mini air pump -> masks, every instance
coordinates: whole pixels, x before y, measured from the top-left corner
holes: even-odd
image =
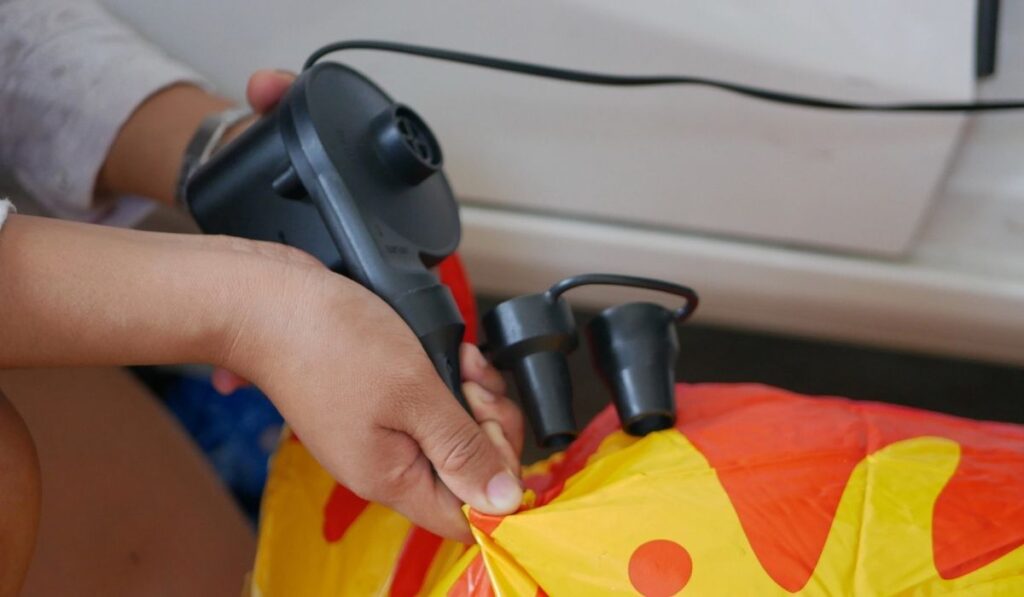
[[[458,353],[465,326],[450,292],[429,269],[456,250],[461,235],[458,208],[442,168],[442,150],[426,123],[410,108],[397,103],[365,76],[341,64],[324,62],[304,70],[274,110],[217,153],[190,178],[185,191],[188,207],[202,231],[287,244],[309,252],[336,273],[352,278],[385,300],[413,330],[444,382],[463,405]]]

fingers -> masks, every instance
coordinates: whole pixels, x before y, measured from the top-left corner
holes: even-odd
[[[503,452],[507,448],[514,464],[511,469],[518,472],[523,445],[524,425],[522,413],[516,404],[503,395],[496,395],[474,382],[467,382],[462,387],[474,417]]]
[[[499,396],[504,396],[507,388],[502,376],[484,357],[477,346],[469,343],[463,343],[460,349],[460,362],[464,381],[477,383],[492,394]]]
[[[274,107],[287,90],[296,77],[294,74],[282,71],[265,69],[255,72],[249,79],[246,92],[247,99],[254,112],[261,114],[266,112]]]
[[[249,385],[249,382],[240,376],[228,370],[220,368],[215,368],[211,376],[211,383],[215,390],[222,395],[226,396],[231,394],[241,388]]]
[[[463,388],[475,419],[480,422],[486,433],[494,439],[498,448],[504,452],[512,451],[514,465],[511,469],[518,472],[523,444],[524,431],[522,414],[518,407],[505,396],[506,384],[500,373],[485,359],[479,349],[473,344],[464,343],[461,348],[460,359],[465,383]]]
[[[366,490],[365,494],[355,487],[349,487],[366,499],[383,504],[402,513],[415,524],[441,536],[469,543],[473,541],[467,522],[461,511],[462,502],[435,475],[430,462],[420,450],[419,446],[406,434],[389,430],[381,429],[372,449],[375,462],[371,463],[373,470],[367,470],[360,478],[375,479]]]
[[[401,423],[404,431],[416,441],[444,484],[460,499],[482,513],[499,515],[514,512],[520,506],[522,491],[518,477],[510,465],[509,454],[498,447],[486,431],[471,418],[446,391],[437,395],[419,397],[404,406]]]
[[[506,466],[516,477],[520,477],[521,469],[519,456],[509,441],[499,424],[491,420],[479,422],[480,427],[488,438],[497,449],[501,455]]]

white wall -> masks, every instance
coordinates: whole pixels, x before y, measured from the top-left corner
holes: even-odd
[[[872,253],[897,254],[906,250],[955,146],[961,119],[947,116],[852,115],[775,106],[704,89],[617,90],[556,83],[409,58],[362,53],[337,57],[363,68],[397,98],[415,107],[437,130],[446,153],[449,173],[461,198],[479,204],[697,232]],[[537,3],[466,0],[399,1],[275,0],[107,0],[107,4],[173,53],[209,73],[214,80],[237,95],[247,73],[260,66],[296,66],[313,47],[339,38],[374,37],[432,44],[577,67],[626,72],[683,72],[839,97],[884,100],[919,98],[965,99],[973,94],[973,3],[960,0],[867,1],[719,0],[715,2],[560,0]]]

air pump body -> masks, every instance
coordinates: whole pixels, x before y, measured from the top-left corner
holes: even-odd
[[[199,227],[206,233],[223,234],[288,244],[310,253],[335,272],[354,279],[390,304],[414,331],[444,382],[463,404],[458,353],[465,326],[452,295],[430,269],[455,250],[461,237],[458,208],[442,168],[442,152],[430,129],[412,109],[396,103],[365,76],[339,63],[323,62],[303,71],[276,108],[223,149],[193,175],[186,187],[186,202]]]

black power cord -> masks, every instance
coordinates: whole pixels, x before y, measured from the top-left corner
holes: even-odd
[[[393,42],[370,40],[353,40],[330,43],[312,53],[303,65],[306,70],[327,54],[345,50],[371,50],[398,53],[539,77],[595,85],[629,87],[671,85],[696,85],[710,87],[766,101],[810,108],[850,111],[885,112],[977,112],[1024,109],[1024,100],[1017,99],[975,102],[919,102],[897,103],[864,103],[829,99],[779,91],[701,77],[674,75],[621,75],[581,71],[445,49]]]

